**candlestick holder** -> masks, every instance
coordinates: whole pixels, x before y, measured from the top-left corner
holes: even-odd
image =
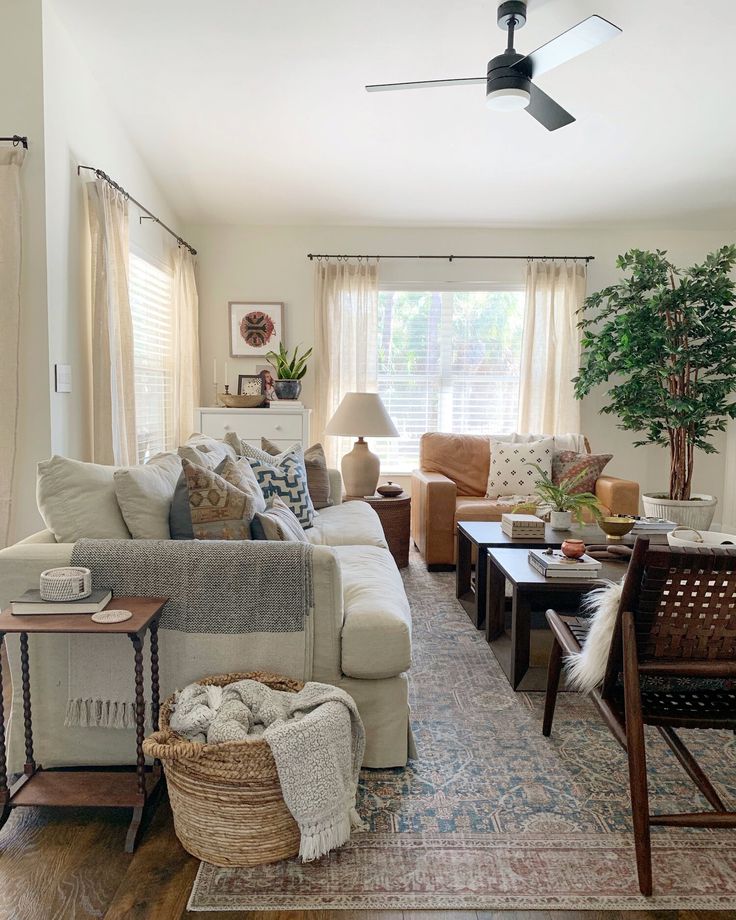
[[[225,384],[224,389],[225,394],[228,395],[229,395],[229,385],[227,384]]]

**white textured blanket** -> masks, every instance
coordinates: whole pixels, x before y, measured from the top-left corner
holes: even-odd
[[[190,740],[211,743],[238,740],[260,733],[270,746],[276,765],[285,802],[301,830],[300,855],[304,861],[314,860],[348,841],[352,828],[362,826],[356,807],[357,782],[365,748],[365,731],[354,701],[344,690],[325,684],[310,682],[297,694],[274,690],[256,681],[244,680],[219,688],[192,684],[179,693],[169,723],[172,729]]]

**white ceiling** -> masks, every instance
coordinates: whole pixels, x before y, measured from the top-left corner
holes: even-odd
[[[486,109],[483,85],[367,95],[363,84],[483,75],[489,58],[502,51],[505,37],[496,25],[494,0],[131,0],[115,4],[89,0],[55,0],[60,15],[179,216],[189,222],[271,224],[569,225],[640,220],[718,227],[736,227],[736,104],[733,99],[736,2],[727,0],[529,0],[529,24],[517,36],[516,49],[527,52],[594,12],[623,27],[623,36],[539,78],[539,85],[576,116],[578,122],[551,135],[524,112],[496,113]]]

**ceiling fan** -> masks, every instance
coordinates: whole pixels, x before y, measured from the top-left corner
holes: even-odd
[[[508,32],[507,50],[489,61],[486,77],[479,77],[372,85],[365,86],[369,92],[478,84],[486,83],[486,99],[488,107],[501,111],[524,109],[551,132],[575,121],[575,118],[533,83],[532,79],[619,35],[623,30],[598,15],[592,15],[526,56],[518,53],[514,48],[514,33],[527,23],[527,0],[506,0],[499,4],[497,18],[499,27]]]

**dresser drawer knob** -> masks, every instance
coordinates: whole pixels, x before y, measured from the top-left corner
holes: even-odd
[[[224,430],[227,431],[231,430],[230,429],[230,426],[226,424],[224,426]]]
[[[281,431],[282,427],[281,425],[276,425],[275,428],[276,431]]]

